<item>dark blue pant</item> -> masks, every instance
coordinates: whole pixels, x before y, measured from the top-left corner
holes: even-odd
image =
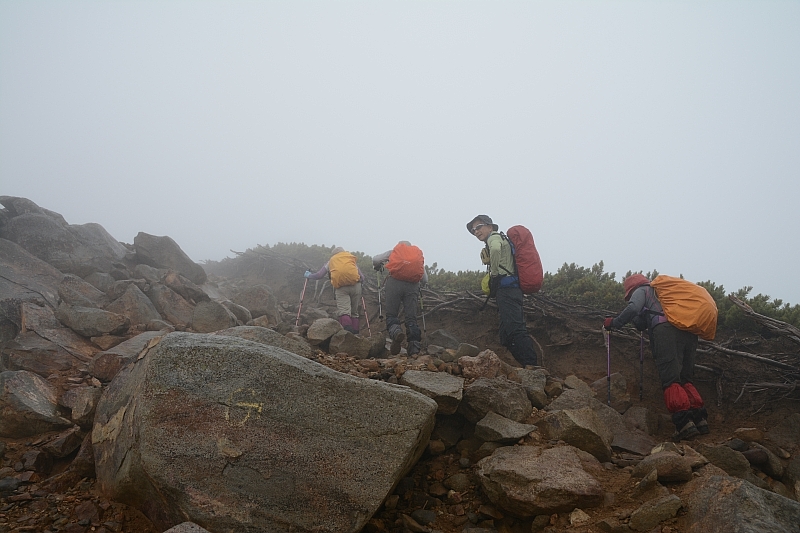
[[[497,290],[496,301],[498,307],[500,327],[499,331],[500,341],[511,353],[514,358],[523,366],[537,364],[537,357],[532,339],[527,332],[523,306],[523,295],[521,289],[517,287],[502,287]]]

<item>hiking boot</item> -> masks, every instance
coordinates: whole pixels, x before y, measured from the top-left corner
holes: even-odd
[[[710,429],[707,420],[702,420],[695,424],[698,431],[700,435],[705,435],[710,433]]]
[[[407,352],[409,356],[411,356],[419,354],[421,350],[421,345],[420,341],[409,341],[407,348]]]
[[[679,442],[682,440],[690,440],[700,434],[700,433],[693,421],[689,421],[678,431],[675,432],[672,437],[673,442]]]
[[[392,341],[390,349],[390,355],[396,355],[400,353],[402,343],[405,339],[405,332],[399,331],[390,337]]]

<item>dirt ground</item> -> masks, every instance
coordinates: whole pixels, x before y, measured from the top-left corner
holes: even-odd
[[[441,452],[427,452],[409,474],[405,492],[398,490],[396,501],[381,508],[364,530],[370,532],[415,530],[416,525],[404,522],[403,516],[425,508],[435,510],[438,518],[426,527],[446,533],[459,532],[471,524],[505,532],[531,532],[531,519],[514,518],[493,507],[481,490],[472,473],[477,458],[467,449],[455,447]],[[98,533],[123,532],[158,533],[144,516],[134,509],[110,501],[102,495],[91,477],[81,479],[67,488],[55,490],[43,475],[33,473],[27,493],[0,497],[0,533],[33,531],[38,532]],[[767,430],[800,409],[797,395],[779,400],[762,393],[740,393],[741,386],[751,374],[763,371],[761,365],[701,354],[697,363],[723,372],[697,371],[695,384],[707,402],[711,434],[698,437],[694,442],[721,443],[729,439],[736,428],[751,427]],[[540,362],[553,376],[564,378],[573,374],[587,383],[606,377],[608,358],[599,321],[585,321],[578,333],[552,317],[529,316],[529,329],[545,353]],[[667,440],[673,430],[667,418],[654,365],[647,345],[641,365],[639,339],[611,335],[610,370],[624,375],[634,405],[643,405],[664,419],[656,439]],[[609,464],[600,465],[591,472],[607,490],[606,504],[598,508],[585,510],[591,520],[585,525],[570,525],[569,515],[552,515],[546,525],[550,531],[593,533],[601,530],[597,524],[602,519],[623,520],[642,503],[632,493],[635,482],[630,475],[630,469]],[[508,364],[518,366],[507,351],[497,343],[497,310],[490,308],[466,312],[445,310],[434,312],[425,318],[423,346],[429,333],[443,328],[461,341],[494,351]],[[0,466],[19,471],[24,454],[42,444],[49,437],[45,435],[34,439],[2,440],[6,447]],[[293,278],[288,282],[271,280],[287,315],[295,316],[302,282]],[[754,345],[765,353],[796,349],[777,339],[735,339],[724,339],[732,346],[745,343],[752,349]],[[370,328],[373,335],[383,334],[385,325],[379,318],[379,305],[374,292],[367,292],[365,300],[370,313]],[[467,473],[473,482],[464,491],[442,490],[442,481],[459,472]],[[663,533],[686,531],[688,527],[681,512],[677,517],[654,530]],[[341,371],[354,362],[327,357],[319,359]],[[330,305],[333,300],[324,293],[317,303],[310,291],[303,305]],[[73,457],[54,463],[51,476],[64,471]],[[551,446],[534,435],[525,438],[525,444]],[[666,488],[680,496],[686,485],[677,484]],[[534,412],[529,422],[535,422],[543,414]],[[644,393],[639,401],[640,381]],[[366,323],[362,320],[362,332],[366,333]]]

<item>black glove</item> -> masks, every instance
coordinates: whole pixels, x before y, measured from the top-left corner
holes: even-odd
[[[499,275],[495,276],[491,276],[489,283],[489,298],[496,298],[497,292],[500,287],[502,277]]]

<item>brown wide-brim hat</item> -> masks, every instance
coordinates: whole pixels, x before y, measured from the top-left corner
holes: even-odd
[[[492,220],[489,216],[485,215],[478,215],[471,220],[471,221],[466,224],[467,229],[470,234],[473,234],[472,229],[475,223],[475,222],[479,221],[483,223],[491,225],[494,231],[498,231],[498,225],[494,224]]]

